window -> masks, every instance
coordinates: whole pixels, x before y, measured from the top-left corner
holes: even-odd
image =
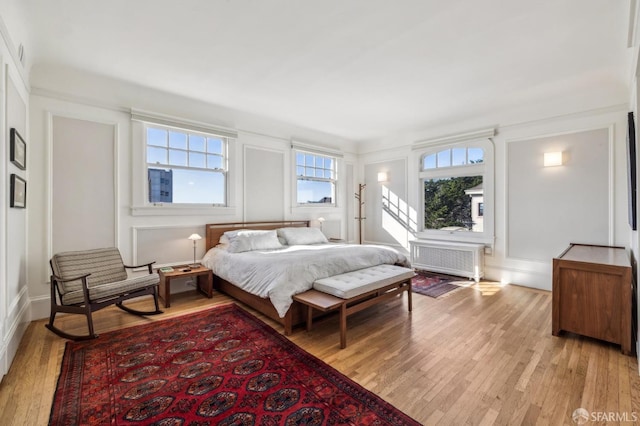
[[[488,140],[462,144],[454,144],[426,150],[420,158],[421,199],[423,203],[422,220],[422,236],[453,234],[459,239],[477,240],[479,238],[491,237],[493,232],[493,222],[487,218],[485,203],[490,207],[492,197],[493,177],[492,168],[486,161],[492,162],[492,141]]]
[[[449,167],[462,166],[481,163],[484,162],[484,154],[483,149],[471,147],[469,148],[452,148],[443,150],[436,153],[430,154],[423,156],[422,169],[425,170]]]
[[[296,161],[297,199],[297,204],[308,205],[335,205],[336,181],[336,158],[306,152],[296,151],[295,154]]]
[[[227,138],[215,135],[156,125],[148,125],[145,129],[148,189],[148,202],[155,203],[194,204],[226,205],[227,147]]]

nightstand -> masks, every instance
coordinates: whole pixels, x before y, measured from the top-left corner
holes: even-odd
[[[213,298],[213,275],[211,270],[201,265],[198,267],[191,267],[187,265],[183,265],[181,266],[173,266],[173,271],[163,272],[160,268],[158,271],[160,277],[159,290],[159,296],[163,301],[166,308],[170,307],[170,298],[171,296],[170,287],[172,279],[180,278],[195,277],[197,281],[196,288],[200,292],[209,298]]]

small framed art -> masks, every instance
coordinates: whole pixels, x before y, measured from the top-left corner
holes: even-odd
[[[26,186],[27,184],[25,180],[14,174],[11,174],[10,179],[10,207],[19,208],[26,208]]]
[[[637,176],[636,153],[635,127],[634,116],[633,112],[629,112],[628,115],[627,142],[627,166],[628,188],[628,210],[629,224],[632,230],[637,230],[637,210],[636,206],[637,194]]]
[[[20,135],[15,128],[11,128],[10,133],[10,161],[16,165],[19,169],[26,170],[26,143]]]

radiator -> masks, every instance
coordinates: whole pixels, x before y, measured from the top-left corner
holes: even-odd
[[[429,240],[416,240],[410,241],[411,251],[411,261],[414,268],[466,277],[477,282],[484,276],[484,245],[475,243],[462,243],[445,241]]]

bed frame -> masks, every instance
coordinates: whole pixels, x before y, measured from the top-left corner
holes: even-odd
[[[290,335],[294,326],[305,323],[306,319],[305,312],[305,307],[298,302],[294,301],[284,318],[280,318],[276,310],[269,299],[262,298],[247,292],[214,274],[213,276],[215,288],[244,303],[268,317],[281,324],[284,328],[285,335]],[[245,222],[210,224],[206,224],[206,249],[207,251],[218,244],[221,235],[227,231],[243,229],[271,230],[284,227],[309,227],[310,221],[281,221],[277,222]]]

